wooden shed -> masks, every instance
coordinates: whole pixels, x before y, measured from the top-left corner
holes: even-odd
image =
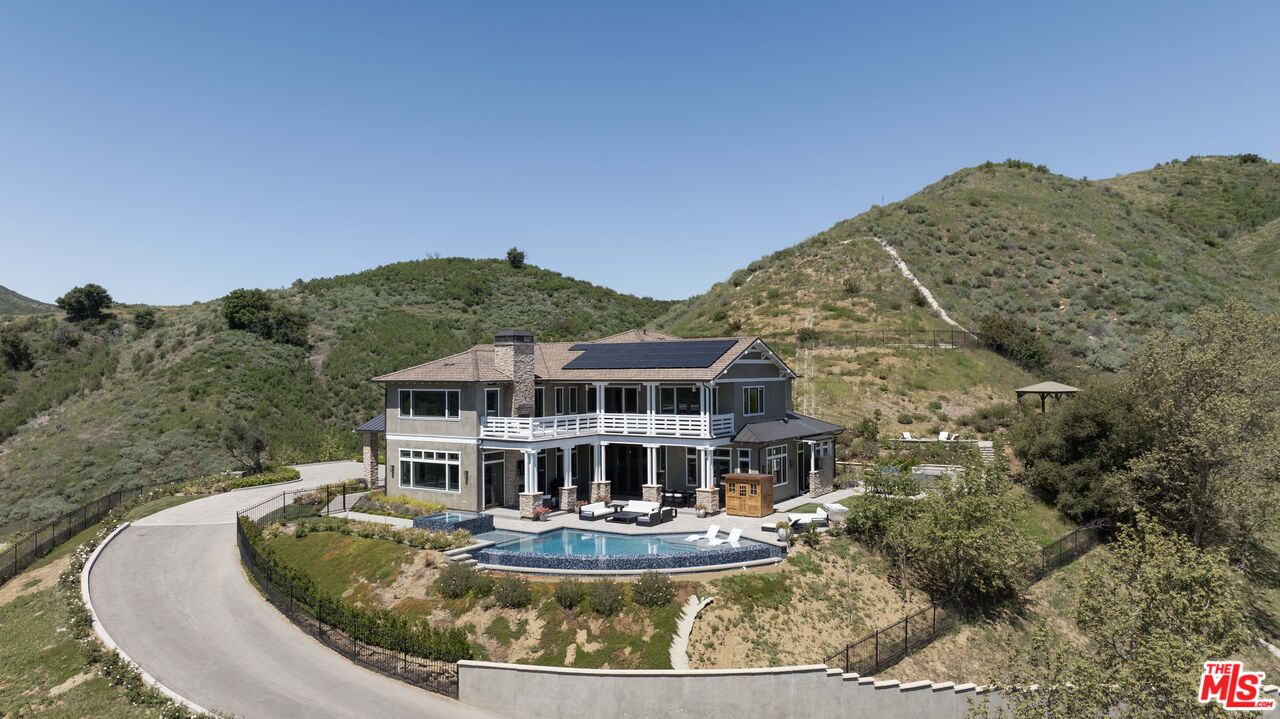
[[[773,493],[773,475],[756,473],[729,473],[722,476],[722,480],[725,487],[725,510],[727,514],[735,516],[764,517],[774,512]]]

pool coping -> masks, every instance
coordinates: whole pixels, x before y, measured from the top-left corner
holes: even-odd
[[[769,558],[711,565],[703,565],[683,567],[616,569],[576,569],[532,567],[487,564],[478,562],[474,566],[478,569],[515,573],[522,573],[544,575],[577,576],[623,576],[640,575],[651,572],[662,574],[687,574],[739,570],[743,570],[782,562],[786,556],[778,556]]]

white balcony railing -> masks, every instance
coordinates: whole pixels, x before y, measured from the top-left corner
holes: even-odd
[[[524,417],[482,417],[481,436],[485,438],[524,440],[540,440],[596,434],[696,438],[707,438],[731,435],[734,430],[734,418],[732,414],[713,415],[680,415],[601,413],[528,418]]]

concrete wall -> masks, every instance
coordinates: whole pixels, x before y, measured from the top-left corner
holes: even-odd
[[[679,717],[714,718],[741,717],[839,717],[887,719],[964,719],[972,700],[990,699],[994,707],[999,701],[998,695],[980,693],[971,685],[883,682],[842,675],[821,665],[761,669],[682,671],[620,671],[555,668],[481,662],[459,662],[460,701],[512,716],[542,716],[571,719]]]

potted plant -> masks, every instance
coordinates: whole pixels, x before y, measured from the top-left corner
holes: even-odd
[[[551,509],[545,506],[537,506],[533,512],[533,517],[534,521],[543,521],[547,515],[551,513]]]
[[[695,508],[696,512],[696,516],[700,519],[707,517],[707,507],[703,504],[697,504]]]
[[[791,534],[791,525],[785,520],[778,520],[775,525],[776,530],[779,541],[789,544],[789,538]]]

